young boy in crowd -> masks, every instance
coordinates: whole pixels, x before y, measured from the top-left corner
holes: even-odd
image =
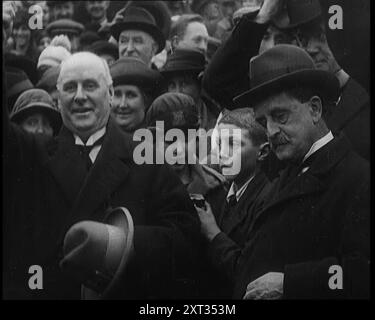
[[[209,277],[208,281],[214,297],[230,298],[232,290],[232,285],[235,274],[235,270],[241,247],[246,241],[248,234],[247,230],[253,218],[248,214],[256,199],[267,184],[268,180],[259,165],[267,156],[269,152],[269,144],[265,130],[255,121],[252,109],[248,108],[242,108],[225,113],[218,123],[219,136],[220,166],[222,173],[231,184],[228,193],[223,192],[218,203],[210,203],[206,201],[204,206],[200,207],[196,205],[196,209],[199,215],[201,223],[201,230],[208,243],[207,248],[207,253],[210,263],[210,268],[215,272],[208,272]],[[236,166],[239,170],[233,170]]]

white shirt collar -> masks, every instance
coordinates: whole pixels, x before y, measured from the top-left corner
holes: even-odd
[[[78,145],[82,145],[91,146],[98,140],[104,136],[106,132],[106,127],[103,127],[103,128],[99,130],[89,137],[85,145],[78,135],[74,134],[75,140],[75,144]]]
[[[233,195],[235,194],[237,202],[239,201],[242,195],[243,195],[249,184],[253,179],[255,175],[253,175],[241,188],[237,190],[237,187],[235,183],[233,181],[232,183],[228,193],[226,197],[227,202],[229,202],[229,198]]]
[[[333,135],[331,131],[328,132],[330,133],[328,133],[320,139],[315,142],[305,156],[303,160],[303,162],[310,156],[314,153],[332,140],[334,139]]]

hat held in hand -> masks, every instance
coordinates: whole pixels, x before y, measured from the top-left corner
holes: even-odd
[[[68,231],[65,236],[64,243],[64,257],[60,262],[60,266],[63,271],[82,283],[82,299],[90,300],[107,299],[111,299],[118,288],[125,286],[122,281],[130,258],[134,250],[133,244],[134,228],[133,220],[128,210],[123,207],[118,207],[110,211],[102,223],[91,221],[84,221],[74,224]]]

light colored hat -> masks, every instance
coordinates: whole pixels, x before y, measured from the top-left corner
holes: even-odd
[[[55,36],[54,38],[49,46],[43,50],[40,56],[38,61],[37,68],[44,65],[53,67],[58,66],[66,59],[71,55],[70,51],[71,45],[69,39],[65,35]]]

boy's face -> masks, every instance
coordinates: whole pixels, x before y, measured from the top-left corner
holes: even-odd
[[[230,181],[252,176],[255,171],[259,152],[259,146],[254,145],[247,130],[243,129],[231,124],[220,123],[218,127],[219,135],[220,165],[221,170],[223,175]]]

